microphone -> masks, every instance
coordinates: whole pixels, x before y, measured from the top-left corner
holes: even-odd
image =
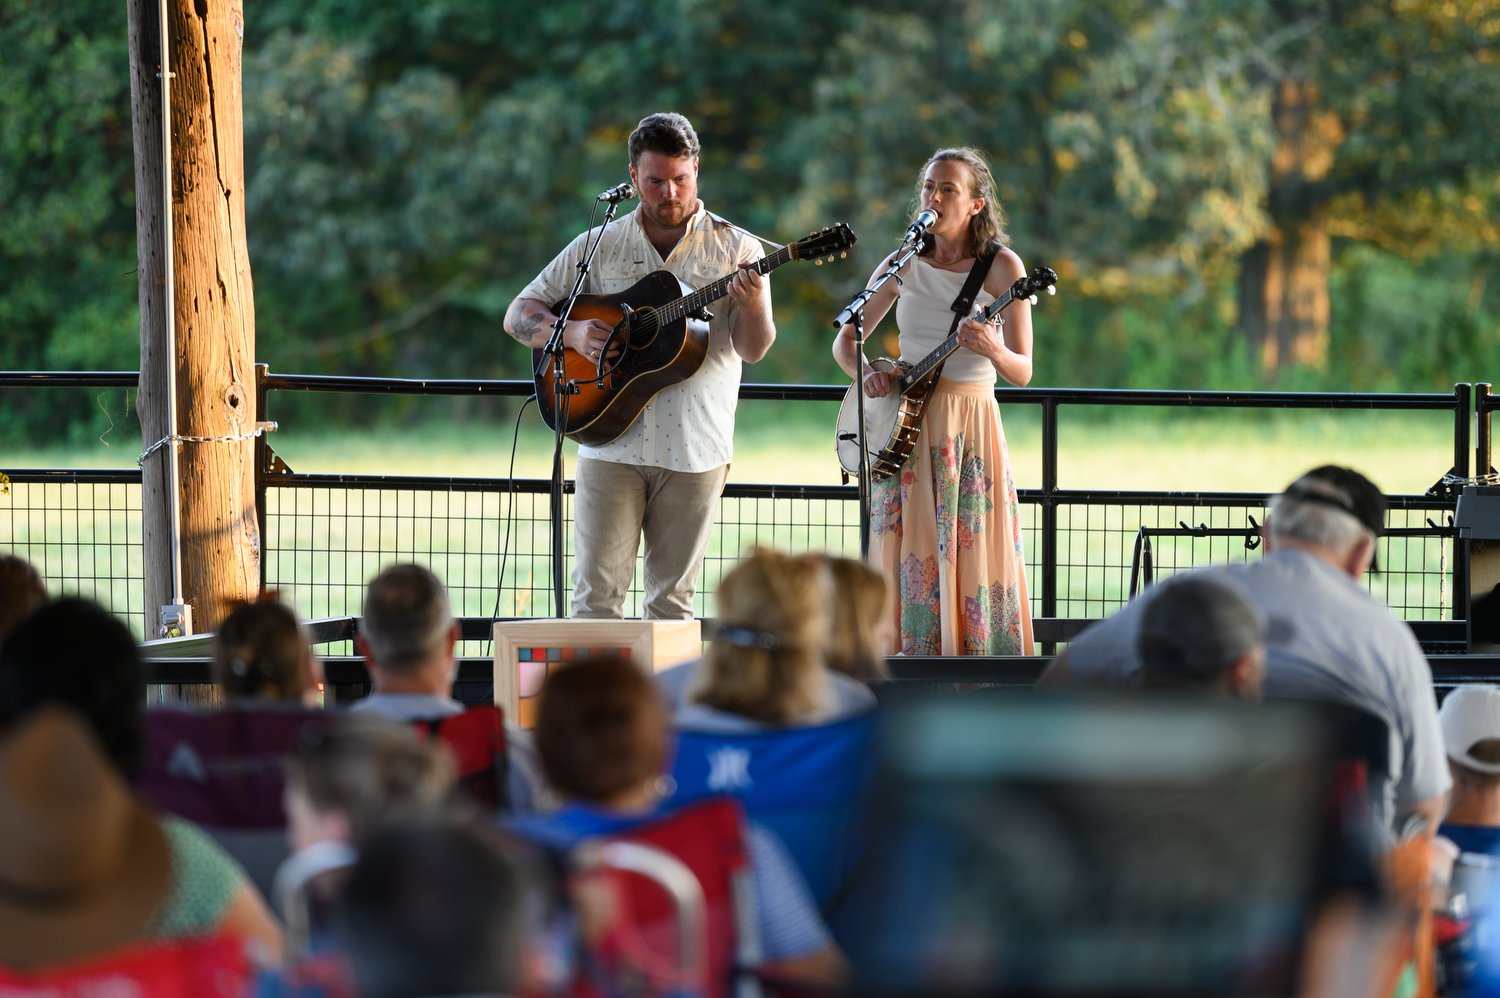
[[[907,229],[903,239],[902,246],[907,245],[927,234],[928,229],[939,219],[938,213],[931,209],[924,209],[918,215],[914,221]]]
[[[611,187],[600,194],[595,200],[612,204],[637,198],[637,193],[634,187],[628,182]]]

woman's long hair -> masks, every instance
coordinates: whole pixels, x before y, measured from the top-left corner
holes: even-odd
[[[984,199],[984,206],[970,219],[969,240],[966,255],[976,257],[992,238],[1004,245],[1010,238],[1005,228],[1007,220],[997,195],[992,172],[982,153],[973,147],[953,147],[939,150],[930,157],[918,174],[911,212],[915,214],[920,207],[923,184],[927,169],[938,161],[957,161],[967,166],[970,177],[970,196]],[[931,254],[934,243],[928,239],[923,255]]]

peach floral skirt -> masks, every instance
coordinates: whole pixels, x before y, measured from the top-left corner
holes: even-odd
[[[891,612],[897,619],[900,652],[910,655],[1034,655],[1018,501],[993,385],[941,380],[928,403],[913,454],[897,474],[875,484],[872,490],[870,563],[885,574],[891,589]]]

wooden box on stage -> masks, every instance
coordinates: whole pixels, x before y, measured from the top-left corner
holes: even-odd
[[[507,717],[526,729],[533,725],[535,697],[551,666],[596,655],[617,653],[653,672],[700,657],[702,649],[700,623],[696,620],[606,620],[542,618],[525,620],[497,621],[494,625],[494,698]]]

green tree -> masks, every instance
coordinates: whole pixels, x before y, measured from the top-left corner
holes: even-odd
[[[12,3],[0,7],[0,366],[9,369],[134,369],[138,354],[131,122],[124,4],[35,5]],[[35,392],[11,392],[0,420],[6,429],[23,435],[56,428],[56,396]]]

